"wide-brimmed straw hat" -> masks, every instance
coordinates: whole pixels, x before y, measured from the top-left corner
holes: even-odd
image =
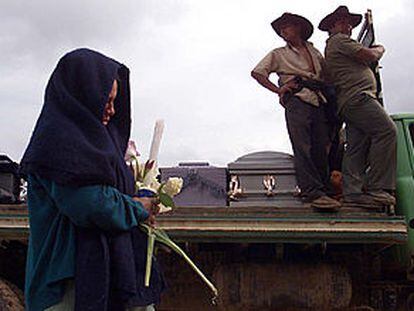
[[[362,15],[360,14],[350,13],[347,7],[348,6],[339,6],[335,11],[329,14],[325,17],[323,18],[319,24],[318,28],[323,31],[328,31],[334,24],[337,20],[344,17],[348,17],[349,19],[350,25],[354,28],[359,25],[362,19]]]
[[[303,40],[305,40],[309,39],[313,32],[313,26],[310,21],[303,17],[302,16],[286,12],[286,13],[283,14],[278,18],[271,23],[271,25],[275,32],[280,36],[281,36],[281,34],[280,29],[282,25],[289,24],[295,24],[299,25],[302,31],[301,32],[301,36]]]

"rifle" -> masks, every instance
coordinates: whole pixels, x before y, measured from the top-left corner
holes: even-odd
[[[364,23],[356,40],[361,43],[365,47],[369,48],[375,45],[375,35],[372,15],[372,11],[369,8],[365,14]],[[380,70],[382,67],[380,66],[378,60],[370,65],[370,67],[374,74],[376,80],[377,90],[376,95],[379,102],[383,105],[382,83],[381,82]]]

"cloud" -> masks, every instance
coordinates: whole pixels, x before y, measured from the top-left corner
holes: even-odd
[[[0,88],[5,118],[0,125],[0,151],[8,154],[16,160],[20,158],[41,107],[44,88],[51,72],[61,55],[75,48],[85,46],[96,49],[125,63],[131,70],[131,83],[134,117],[132,134],[145,154],[149,148],[154,123],[157,118],[165,118],[166,130],[161,147],[160,163],[164,165],[174,165],[183,160],[205,160],[217,165],[225,165],[247,152],[270,149],[290,152],[291,148],[285,126],[283,109],[279,106],[277,97],[258,85],[250,76],[250,71],[267,52],[284,43],[270,28],[270,22],[285,11],[306,15],[314,24],[344,1],[292,1],[282,4],[269,0],[258,3],[247,1],[201,1],[179,0],[152,1],[148,0],[136,1],[121,0],[115,2],[94,0],[57,2],[50,0],[28,1],[5,1],[0,12],[0,52],[2,56],[0,71]],[[378,38],[388,49],[382,62],[385,96],[387,109],[392,112],[410,111],[410,77],[414,64],[411,54],[413,47],[410,40],[404,40],[401,34],[412,27],[413,4],[408,1],[346,1],[351,11],[362,12],[369,6],[373,9]],[[326,34],[316,30],[311,39],[321,51],[324,47]]]

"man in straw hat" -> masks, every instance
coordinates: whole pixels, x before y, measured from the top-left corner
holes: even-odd
[[[329,33],[325,50],[325,56],[329,75],[336,87],[339,116],[346,122],[347,145],[343,161],[344,202],[374,205],[395,205],[395,198],[388,193],[395,188],[396,157],[396,127],[376,98],[376,81],[369,64],[380,59],[385,51],[384,47],[380,45],[368,48],[350,38],[352,31],[361,21],[363,15],[350,13],[346,6],[339,6],[335,11],[322,19],[318,28]]]
[[[276,33],[286,41],[286,46],[274,49],[265,56],[253,70],[251,74],[262,86],[279,95],[280,102],[285,108],[285,115],[289,135],[293,148],[297,182],[305,201],[312,202],[312,206],[316,208],[331,209],[340,208],[340,203],[326,195],[327,185],[329,179],[328,166],[328,153],[330,142],[329,124],[323,109],[324,99],[319,91],[306,88],[298,88],[297,79],[317,81],[322,81],[323,58],[320,52],[307,41],[313,33],[313,25],[305,18],[295,14],[285,13],[270,24]],[[279,87],[269,80],[270,73],[276,73],[279,78]]]

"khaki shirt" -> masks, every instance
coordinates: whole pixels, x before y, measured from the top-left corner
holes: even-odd
[[[306,79],[318,80],[322,81],[322,69],[324,66],[324,60],[322,54],[309,42],[305,42],[314,64],[315,74],[309,65],[306,59],[301,55],[297,49],[289,45],[275,49],[268,53],[257,65],[252,71],[267,77],[272,73],[276,73],[279,77],[279,86],[281,86],[296,76],[300,76]],[[315,106],[319,106],[319,100],[320,96],[311,90],[304,88],[301,91],[295,94],[297,96],[302,100]]]
[[[327,71],[332,83],[336,86],[338,107],[340,111],[346,102],[348,100],[357,95],[364,93],[376,99],[376,82],[374,74],[368,65],[362,63],[355,58],[356,53],[362,49],[363,45],[352,39],[348,35],[337,33],[328,38],[325,50],[325,55]]]

